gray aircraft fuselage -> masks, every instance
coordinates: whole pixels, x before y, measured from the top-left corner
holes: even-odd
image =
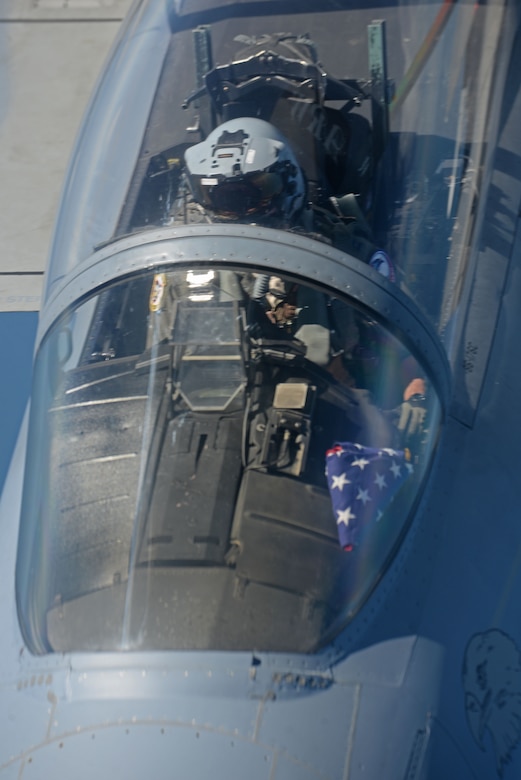
[[[517,605],[520,583],[521,423],[516,410],[521,378],[518,362],[521,172],[520,5],[512,0],[486,4],[460,2],[375,4],[278,0],[221,3],[208,0],[143,0],[132,5],[81,126],[66,179],[47,266],[37,338],[30,410],[22,427],[0,504],[0,651],[0,778],[178,777],[325,780],[518,777],[521,767],[521,630]]]

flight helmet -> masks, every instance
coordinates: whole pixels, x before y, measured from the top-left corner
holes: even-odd
[[[189,148],[185,151],[186,174],[194,199],[220,219],[275,224],[291,224],[304,206],[305,200],[305,179],[286,138],[271,123],[255,118],[245,117],[228,121],[214,129],[204,141]]]

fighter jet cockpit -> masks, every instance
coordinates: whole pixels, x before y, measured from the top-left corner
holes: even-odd
[[[121,68],[116,56],[88,116],[65,192],[53,246],[36,360],[17,569],[18,611],[25,640],[33,653],[103,650],[252,650],[314,654],[345,629],[365,605],[406,539],[432,465],[448,397],[450,346],[458,332],[466,267],[462,234],[471,235],[474,140],[459,123],[457,149],[448,137],[460,119],[453,83],[446,111],[435,116],[444,126],[413,137],[410,109],[389,111],[404,64],[395,54],[388,74],[384,25],[369,8],[358,13],[365,40],[331,46],[331,23],[349,28],[352,10],[333,4],[326,14],[302,10],[281,20],[276,3],[267,2],[260,18],[252,13],[258,4],[244,3],[244,13],[218,12],[210,25],[205,3],[158,3],[135,21],[139,44]],[[131,93],[130,106],[104,96]],[[445,159],[454,173],[447,196]],[[442,157],[432,154],[435,137]]]
[[[51,244],[34,353],[32,392],[1,500],[2,642],[0,778],[166,777],[266,780],[459,780],[521,776],[521,648],[518,601],[521,582],[519,371],[521,220],[521,4],[516,0],[377,0],[135,0],[114,43],[77,138]],[[39,3],[43,26],[28,7],[14,48],[40,39],[26,27],[59,30],[63,43],[74,25],[86,30],[82,51],[90,50],[94,14],[108,36],[121,3],[53,3]]]
[[[156,225],[235,223],[255,224],[304,234],[349,252],[394,280],[395,274],[391,258],[376,244],[367,216],[371,208],[374,167],[383,150],[383,139],[374,134],[366,105],[371,99],[362,82],[352,79],[339,80],[325,72],[310,35],[276,34],[234,37],[235,52],[230,63],[213,67],[204,76],[201,87],[187,95],[182,108],[194,122],[183,142],[148,157],[143,183],[136,198],[128,201],[118,229],[124,233]],[[203,27],[194,31],[194,45],[200,69],[211,60],[211,32]]]
[[[326,289],[290,275],[276,276],[213,264],[204,268],[171,268],[137,274],[87,298],[57,321],[42,344],[35,373],[41,406],[35,408],[29,459],[29,480],[24,532],[31,537],[34,557],[21,561],[32,593],[25,618],[32,646],[38,651],[141,649],[209,649],[313,652],[338,632],[366,599],[401,540],[425,476],[438,433],[441,410],[435,389],[411,350],[364,309]]]

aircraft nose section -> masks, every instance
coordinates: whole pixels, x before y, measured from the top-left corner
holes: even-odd
[[[120,778],[132,778],[143,780],[151,776],[162,777],[188,777],[192,780],[207,780],[214,777],[238,778],[247,776],[251,780],[266,780],[273,776],[273,751],[230,734],[219,733],[217,729],[180,724],[151,722],[123,722],[115,724],[104,724],[60,737],[29,753],[14,776],[28,780],[56,777],[73,777],[77,780]]]
[[[184,656],[149,656],[149,663],[136,664],[137,658],[120,655],[80,656],[73,659],[73,667],[55,668],[59,657],[53,656],[54,672],[33,686],[21,684],[4,703],[11,716],[2,743],[8,746],[7,761],[0,762],[0,778],[22,780],[73,777],[77,780],[120,778],[142,780],[150,776],[178,780],[303,780],[355,780],[448,777],[435,762],[449,754],[459,773],[450,776],[465,780],[468,774],[460,752],[437,719],[439,683],[443,652],[437,643],[415,636],[397,638],[361,648],[333,666],[310,670],[299,656],[262,656],[253,658],[232,654],[214,654],[212,665]],[[28,711],[19,704],[23,696],[31,706],[30,716],[17,721],[15,714]]]

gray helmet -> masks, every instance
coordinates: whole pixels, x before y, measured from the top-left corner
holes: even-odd
[[[304,176],[286,139],[274,126],[260,119],[246,117],[228,121],[212,131],[204,141],[187,149],[185,155],[187,176],[194,199],[204,207],[222,219],[256,221],[273,219],[291,223],[303,207],[305,200],[305,187]]]

